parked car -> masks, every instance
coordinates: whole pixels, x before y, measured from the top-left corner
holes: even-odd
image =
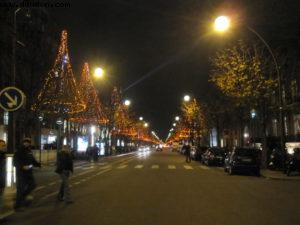
[[[223,148],[213,147],[212,148],[208,148],[202,155],[202,160],[201,158],[202,163],[207,165],[209,166],[214,165],[219,166],[223,166],[225,157],[225,150]]]
[[[225,172],[227,172],[231,175],[238,173],[244,172],[253,173],[257,176],[260,176],[261,151],[261,150],[253,148],[235,148],[232,152],[227,154],[225,158],[224,169]]]
[[[192,146],[191,157],[192,159],[198,161],[202,160],[201,159],[202,154],[208,149],[208,147],[202,146],[198,147],[194,147],[194,149]]]
[[[300,171],[300,148],[295,148],[294,147],[293,152],[287,159],[286,166],[286,172],[287,176],[290,176],[291,174],[291,172],[296,171]]]

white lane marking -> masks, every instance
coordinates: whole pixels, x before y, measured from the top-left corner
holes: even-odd
[[[52,182],[47,185],[50,186],[57,184],[56,183],[56,182]]]
[[[95,168],[94,166],[89,166],[91,167],[85,167],[81,169],[83,170],[89,170]]]
[[[103,170],[97,173],[96,175],[98,175],[102,174],[111,170],[112,169],[106,169],[108,170]]]
[[[142,169],[143,167],[143,165],[139,164],[141,165],[137,165],[133,168],[138,169]]]
[[[92,172],[90,171],[84,171],[86,172],[82,172],[76,175],[76,176],[74,177],[79,176]]]
[[[184,168],[188,170],[193,170],[193,167],[188,165],[184,165]]]
[[[174,165],[168,165],[168,169],[176,169],[176,166]]]
[[[74,185],[77,185],[81,183],[80,180],[79,182],[75,182]]]
[[[45,186],[40,186],[36,188],[35,191],[38,191],[45,188]]]
[[[118,169],[123,169],[127,167],[129,165],[120,165],[120,166],[116,168]]]
[[[200,168],[204,170],[208,170],[211,169],[206,166],[202,166],[201,164]]]
[[[87,180],[85,179],[80,180],[83,182],[84,182]]]
[[[112,166],[110,165],[102,167],[98,168],[100,169],[111,169]]]
[[[41,200],[43,200],[50,197],[58,194],[58,191],[51,193],[42,197]]]
[[[159,169],[159,165],[152,165],[152,167],[150,168],[155,169]]]
[[[100,166],[103,165],[107,165],[109,163],[107,162],[102,162],[100,163],[96,163]]]

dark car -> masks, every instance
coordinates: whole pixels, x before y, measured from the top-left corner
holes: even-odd
[[[210,166],[214,165],[217,166],[223,166],[225,157],[225,150],[222,148],[212,147],[214,148],[208,148],[202,155],[202,160],[201,158],[202,163],[207,165]]]
[[[253,148],[235,148],[232,152],[227,154],[225,158],[224,168],[225,172],[227,172],[231,175],[237,173],[246,172],[250,173],[254,173],[255,175],[260,176],[261,151],[261,150]]]
[[[193,149],[192,147],[191,156],[191,157],[193,160],[200,161],[203,153],[208,149],[208,147],[202,146],[198,147]]]

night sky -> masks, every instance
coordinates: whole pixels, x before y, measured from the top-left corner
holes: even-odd
[[[114,85],[120,86],[124,91],[124,97],[131,98],[133,110],[138,116],[142,115],[151,125],[151,129],[157,131],[160,137],[164,139],[167,135],[168,131],[175,116],[179,111],[180,103],[184,94],[189,94],[198,97],[205,94],[208,90],[209,58],[220,46],[220,40],[210,33],[210,26],[215,15],[220,12],[224,1],[192,0],[106,0],[87,1],[71,1],[71,7],[67,9],[54,9],[53,15],[56,22],[61,29],[67,29],[69,33],[69,47],[71,59],[76,76],[80,75],[82,65],[86,61],[90,63],[90,67],[101,66],[107,70],[107,77],[102,81],[97,81],[97,86],[103,99],[108,102],[111,90]],[[239,10],[240,14],[245,13],[246,8],[236,2],[234,8],[227,6],[227,11]],[[130,87],[133,83],[144,76],[148,77],[134,86]]]

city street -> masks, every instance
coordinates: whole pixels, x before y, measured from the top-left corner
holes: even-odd
[[[75,172],[71,179],[73,203],[69,205],[56,201],[56,196],[59,185],[58,176],[49,170],[48,175],[41,174],[42,172],[36,171],[38,186],[34,194],[35,198],[34,203],[23,212],[16,213],[9,218],[6,224],[19,225],[39,225],[44,224],[67,225],[94,225],[98,224],[107,225],[181,225],[203,224],[208,225],[228,224],[259,225],[273,224],[296,225],[300,222],[299,205],[300,195],[299,191],[300,181],[287,181],[267,179],[263,177],[240,175],[230,176],[223,172],[223,168],[202,166],[199,162],[186,163],[183,155],[164,149],[164,152],[139,152],[128,155],[103,159],[96,163],[84,163],[75,167]]]

